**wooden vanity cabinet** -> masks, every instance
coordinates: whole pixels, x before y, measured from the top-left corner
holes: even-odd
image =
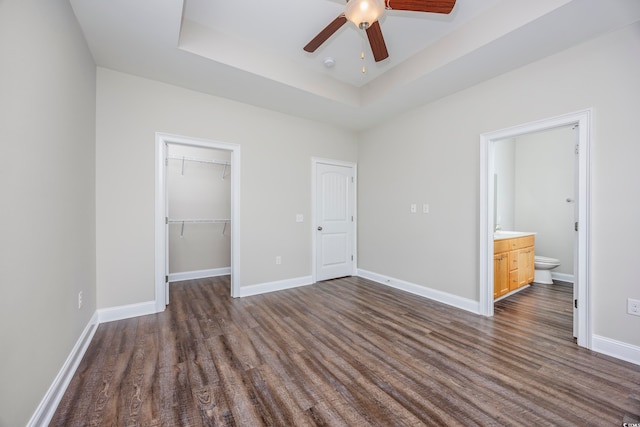
[[[534,276],[534,260],[535,262],[534,235],[497,240],[494,241],[494,299],[502,296],[508,293],[533,282]]]
[[[534,247],[532,246],[518,250],[518,281],[519,287],[524,286],[533,282],[535,269],[534,262],[535,262]]]
[[[508,253],[501,253],[499,254],[494,254],[494,299],[495,299],[509,292],[510,284],[509,275]]]

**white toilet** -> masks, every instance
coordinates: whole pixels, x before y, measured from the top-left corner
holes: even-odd
[[[553,284],[551,273],[551,270],[559,266],[561,262],[557,259],[540,256],[535,256],[534,267],[535,265],[534,278],[534,282],[544,284]]]

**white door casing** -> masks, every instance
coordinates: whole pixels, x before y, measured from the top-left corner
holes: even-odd
[[[156,312],[164,311],[168,300],[168,291],[166,281],[168,273],[167,256],[168,247],[167,226],[166,221],[167,211],[166,155],[168,143],[231,151],[231,157],[230,161],[231,199],[231,297],[240,297],[240,164],[240,146],[236,144],[206,140],[162,133],[156,133],[156,145],[155,214],[155,298]]]
[[[353,275],[355,270],[355,165],[341,162],[326,161],[314,159],[313,167],[314,173],[314,211],[312,224],[314,236],[314,250],[313,270],[314,282]]]
[[[494,142],[501,139],[510,138],[529,133],[570,125],[578,125],[577,194],[577,219],[578,225],[576,249],[576,262],[574,271],[575,283],[574,293],[577,305],[577,316],[574,316],[578,345],[591,349],[592,345],[591,303],[589,253],[590,255],[590,159],[591,109],[577,112],[524,124],[501,130],[482,134],[480,138],[480,237],[480,278],[479,282],[480,298],[480,314],[493,317],[493,254],[494,166]]]

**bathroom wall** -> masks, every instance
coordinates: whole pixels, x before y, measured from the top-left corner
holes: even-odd
[[[514,139],[510,138],[494,142],[494,158],[495,202],[494,209],[495,213],[494,224],[503,230],[515,231],[515,148]]]
[[[559,259],[562,264],[552,272],[573,276],[575,202],[566,199],[575,200],[575,185],[574,172],[576,133],[570,126],[541,132],[515,138],[515,228],[521,231],[536,231],[536,254]]]

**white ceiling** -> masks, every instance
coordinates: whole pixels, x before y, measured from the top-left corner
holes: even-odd
[[[413,107],[439,98],[602,34],[640,20],[640,0],[458,0],[450,15],[387,10],[380,23],[389,53],[388,59],[375,64],[364,35],[348,22],[313,54],[301,50],[309,41],[343,10],[344,4],[337,0],[70,0],[97,65],[274,110],[358,130]],[[363,75],[360,54],[364,45],[367,72]],[[323,59],[333,57],[336,64],[331,68],[324,67]]]

